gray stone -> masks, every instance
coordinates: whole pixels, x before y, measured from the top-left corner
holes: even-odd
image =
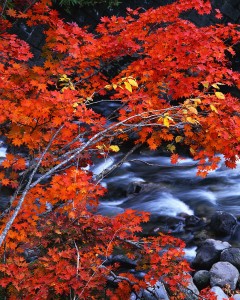
[[[209,290],[215,293],[217,297],[217,300],[222,300],[226,299],[224,300],[228,299],[228,297],[223,291],[220,287],[216,286],[214,287],[213,287]]]
[[[221,10],[222,13],[234,21],[238,21],[237,20],[240,16],[240,11],[236,10],[233,6],[226,1],[222,7]]]
[[[204,229],[198,232],[194,232],[194,244],[198,246],[201,246],[205,240],[213,238],[210,233],[209,230]]]
[[[136,261],[130,259],[124,255],[120,254],[116,255],[113,255],[109,256],[105,263],[106,265],[110,265],[116,263],[118,263],[122,266],[120,267],[129,268],[135,268],[137,264]]]
[[[199,296],[199,291],[195,284],[194,285],[193,279],[191,276],[188,280],[188,284],[186,289],[183,287],[180,288],[183,293],[184,291],[185,296],[185,299],[183,300],[197,300],[199,299],[198,294]]]
[[[127,188],[127,196],[131,195],[135,195],[144,192],[149,192],[160,187],[160,185],[155,183],[139,181],[134,181],[129,184]]]
[[[39,255],[40,257],[40,251],[41,253],[40,249],[36,248],[30,249],[31,248],[26,248],[24,251],[24,257],[27,263],[29,263],[33,262],[38,259]]]
[[[186,216],[185,221],[185,226],[188,230],[191,229],[196,229],[194,230],[201,228],[205,226],[206,224],[202,219],[196,216],[192,215],[188,216]]]
[[[235,267],[231,264],[227,262],[219,262],[214,264],[210,270],[210,283],[211,287],[218,286],[223,287],[227,284],[229,284],[230,288],[233,290],[235,290],[239,275],[239,273],[236,267]]]
[[[239,241],[240,239],[240,226],[239,222],[236,226],[234,231],[231,237],[233,241]],[[240,98],[240,94],[239,97],[236,98]]]
[[[240,300],[240,294],[236,294],[232,296],[232,299],[236,300]]]
[[[231,214],[226,212],[220,211],[218,211],[212,216],[210,225],[212,230],[216,233],[216,234],[225,236],[230,235],[233,233],[234,229],[237,224],[237,219]]]
[[[209,287],[210,281],[210,272],[206,270],[200,270],[196,272],[193,277],[193,280],[198,289],[201,290],[207,287],[208,285]]]
[[[230,263],[235,266],[239,271],[240,269],[240,248],[230,248],[222,251],[220,258],[221,261],[225,261]]]
[[[202,245],[198,248],[196,256],[192,263],[193,267],[196,269],[205,269],[209,270],[213,264],[220,260],[220,255],[222,251],[223,250],[231,247],[231,246],[228,242],[224,242],[217,240],[211,239],[207,239],[206,241],[202,243]]]
[[[152,287],[148,288],[148,290],[143,290],[138,293],[138,295],[132,293],[130,297],[130,300],[144,299],[145,300],[154,300],[158,299],[165,300],[169,300],[169,298],[167,292],[163,283],[159,281]]]

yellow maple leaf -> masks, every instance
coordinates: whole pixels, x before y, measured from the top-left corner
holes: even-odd
[[[115,145],[112,145],[108,148],[114,152],[119,152],[120,150],[119,146]]]
[[[170,126],[169,119],[168,117],[164,117],[163,122],[164,126],[169,127]]]
[[[209,86],[209,82],[205,81],[203,83],[202,81],[202,86],[203,84],[204,88],[208,88]]]
[[[176,143],[178,143],[182,141],[183,139],[183,137],[181,136],[176,136],[175,139]]]
[[[172,154],[176,149],[176,147],[174,145],[170,144],[168,144],[167,147],[167,148]]]
[[[196,108],[192,106],[189,106],[188,109],[189,111],[195,114],[198,114],[198,112]]]
[[[216,97],[219,99],[225,99],[225,95],[223,93],[219,92],[215,92]]]
[[[128,77],[128,82],[133,86],[138,87],[138,85],[136,81],[136,80],[129,78]]]
[[[196,122],[196,120],[190,117],[188,117],[186,118],[187,122],[188,122],[192,124],[195,124]]]
[[[130,83],[126,81],[124,83],[126,89],[130,92],[132,92],[132,87]]]
[[[217,113],[218,113],[218,112],[215,106],[211,104],[210,105],[211,110]]]
[[[104,88],[108,90],[111,90],[112,89],[112,85],[106,85]]]
[[[215,83],[211,85],[213,86],[211,87],[217,88],[215,89],[220,89],[218,85]]]
[[[74,102],[72,106],[74,108],[76,108],[78,106],[78,102]]]

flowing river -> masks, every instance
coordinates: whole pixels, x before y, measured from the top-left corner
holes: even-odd
[[[147,211],[155,215],[161,215],[176,216],[181,213],[194,214],[203,217],[209,217],[217,210],[221,210],[232,213],[236,215],[240,215],[240,162],[236,169],[229,169],[225,167],[224,162],[220,163],[219,168],[215,171],[210,172],[206,178],[196,176],[197,169],[196,162],[189,158],[182,160],[176,165],[171,165],[169,157],[157,155],[150,151],[146,151],[131,156],[128,161],[110,175],[110,177],[103,179],[102,184],[108,188],[109,192],[106,198],[101,203],[99,211],[103,214],[110,215],[122,212],[127,208],[131,208],[141,211]],[[103,163],[96,165],[93,169],[94,174],[99,174],[104,168],[109,167],[118,160],[118,154],[117,156],[107,158]]]
[[[147,151],[143,151],[137,154],[134,154],[120,167],[101,181],[102,185],[108,188],[108,195],[100,202],[99,212],[106,215],[114,215],[122,212],[128,208],[140,211],[146,211],[158,216],[176,216],[181,213],[185,213],[190,215],[194,214],[201,217],[208,217],[212,215],[214,211],[221,210],[232,213],[240,216],[240,161],[236,169],[229,169],[225,167],[224,162],[222,162],[217,170],[209,173],[207,177],[203,179],[197,176],[196,162],[188,158],[181,160],[175,165],[171,165],[169,157],[160,155],[156,152]],[[119,160],[122,154],[109,157],[100,163],[95,164],[92,171],[96,175]],[[0,148],[0,160],[4,158],[6,154],[6,147],[3,142]]]
[[[205,218],[210,216],[217,210],[221,210],[232,213],[237,216],[240,216],[240,161],[236,169],[229,169],[225,167],[224,162],[221,162],[219,168],[215,171],[210,172],[206,178],[201,178],[195,175],[197,171],[196,162],[189,158],[181,159],[178,164],[174,165],[170,164],[170,158],[156,152],[146,151],[142,151],[137,154],[131,155],[125,163],[100,182],[108,189],[108,193],[105,198],[101,200],[97,214],[98,213],[109,216],[118,214],[123,212],[127,209],[131,209],[150,212],[154,220],[149,226],[158,225],[161,218],[160,230],[165,230],[161,226],[171,223],[171,218],[175,221],[180,215],[194,215]],[[110,167],[120,159],[123,154],[119,153],[95,164],[92,168],[93,173],[96,175],[100,174],[103,170]],[[186,250],[186,256],[190,261],[195,255],[196,245],[190,245]],[[6,156],[6,148],[3,142],[0,148],[0,160]],[[10,199],[1,192],[0,199],[2,205]],[[181,228],[174,228],[176,233],[181,232]],[[179,238],[185,238],[180,234]],[[172,227],[167,227],[167,231]]]
[[[152,217],[150,223],[146,226],[145,230],[151,234],[155,232],[155,228],[160,231],[166,232],[170,231],[177,236],[185,240],[188,246],[185,250],[185,258],[190,261],[196,256],[196,247],[195,242],[191,243],[192,233],[186,234],[181,216],[188,215],[195,215],[205,219],[210,217],[215,211],[220,210],[232,213],[236,216],[240,216],[240,161],[235,169],[228,169],[222,160],[217,170],[210,172],[206,178],[196,176],[197,169],[196,162],[189,158],[182,160],[177,165],[171,165],[169,157],[160,155],[150,151],[143,151],[130,157],[120,168],[116,170],[107,178],[103,179],[102,184],[108,188],[108,194],[101,202],[99,208],[98,213],[106,215],[115,215],[122,212],[126,209],[131,209],[150,212]],[[102,172],[106,168],[108,168],[119,160],[119,154],[114,157],[109,157],[103,162],[94,166],[93,171],[96,175]],[[234,244],[240,246],[239,237]]]

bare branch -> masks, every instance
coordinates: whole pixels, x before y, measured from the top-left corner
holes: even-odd
[[[1,246],[5,239],[7,235],[7,234],[11,227],[21,208],[26,196],[28,192],[31,188],[31,184],[34,176],[38,169],[44,157],[51,145],[54,140],[58,134],[64,126],[63,124],[55,133],[49,142],[49,143],[44,151],[41,156],[38,162],[35,167],[30,176],[27,184],[24,190],[12,215],[6,225],[0,236],[0,246]]]
[[[120,167],[133,152],[141,146],[141,144],[137,144],[129,151],[126,154],[122,159],[110,167],[105,169],[99,174],[97,175],[95,179],[97,182],[98,183],[104,178],[114,171],[116,168]]]

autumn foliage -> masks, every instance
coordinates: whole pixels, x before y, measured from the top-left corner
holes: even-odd
[[[240,102],[226,90],[230,87],[240,87],[239,74],[231,68],[231,60],[234,56],[240,33],[238,26],[231,24],[200,28],[178,16],[186,10],[196,9],[200,15],[211,13],[211,4],[207,1],[179,0],[172,4],[145,11],[128,9],[126,17],[103,17],[94,34],[76,24],[64,22],[52,8],[49,0],[42,0],[25,10],[9,9],[5,12],[8,17],[0,19],[0,131],[9,146],[6,158],[1,162],[0,178],[2,187],[8,187],[12,192],[11,205],[1,213],[1,251],[0,278],[1,294],[11,299],[129,299],[130,295],[152,286],[161,278],[168,288],[172,299],[185,299],[179,287],[186,285],[189,268],[188,264],[182,259],[184,244],[180,241],[168,236],[140,238],[141,224],[149,219],[148,213],[129,211],[115,217],[106,217],[94,214],[94,208],[106,191],[85,167],[92,164],[94,158],[103,159],[112,152],[118,151],[121,143],[130,139],[136,144],[146,144],[153,150],[163,146],[170,152],[172,163],[177,163],[179,157],[177,150],[184,146],[198,163],[198,174],[205,177],[210,170],[216,169],[222,153],[227,167],[234,168],[240,151]],[[40,66],[33,63],[29,44],[11,33],[12,24],[23,20],[29,27],[40,25],[44,28],[45,44],[42,50],[43,62]],[[145,272],[145,276],[141,279],[122,270],[119,264],[108,264],[108,256],[122,253],[137,262],[137,270]],[[108,102],[119,103],[117,110],[111,116],[101,115],[93,110],[93,106],[97,101],[103,105]],[[31,262],[26,260],[26,251],[36,251],[36,258]],[[114,64],[122,67],[109,72]]]

